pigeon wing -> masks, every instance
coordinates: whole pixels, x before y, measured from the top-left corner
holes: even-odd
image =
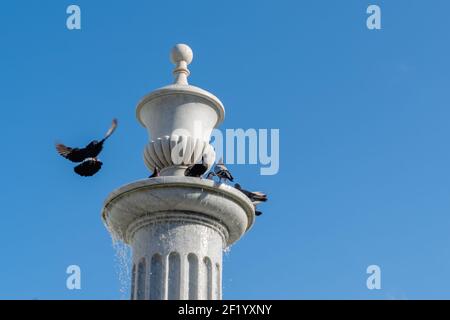
[[[268,200],[267,195],[261,192],[251,192],[249,197],[254,200],[257,201],[266,202]]]
[[[117,119],[113,119],[111,127],[109,129],[106,134],[104,139],[106,140],[107,139],[113,134],[117,127],[118,123]]]
[[[85,151],[84,149],[74,148],[68,147],[63,144],[56,144],[56,149],[59,154],[65,158],[73,162],[81,162],[86,158]]]

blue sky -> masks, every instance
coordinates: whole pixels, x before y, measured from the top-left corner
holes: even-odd
[[[175,43],[188,43],[194,51],[190,82],[217,94],[228,112],[221,128],[280,128],[280,172],[273,176],[259,176],[259,165],[234,165],[229,167],[243,186],[268,192],[270,199],[252,230],[225,255],[223,280],[224,298],[299,299],[322,298],[389,299],[450,298],[450,149],[447,144],[450,136],[450,50],[448,18],[450,3],[444,0],[384,1],[194,1],[32,1],[2,1],[0,13],[0,116],[2,228],[0,235],[0,298],[27,299],[117,299],[121,297],[111,240],[99,217],[104,198],[116,187],[148,176],[141,156],[148,135],[135,119],[135,105],[143,95],[172,81],[168,52]],[[70,145],[84,143],[103,134],[113,117],[120,119],[120,127],[103,152],[104,167],[96,177],[87,180],[73,174],[71,164],[58,157],[52,144],[58,139]],[[66,266],[77,263],[82,269],[82,291],[66,290]],[[66,7],[74,2],[82,9],[82,31],[66,30]],[[380,4],[382,11],[382,31],[369,31],[366,26],[368,4]],[[366,288],[366,266],[378,264],[382,271],[382,289],[371,291]]]

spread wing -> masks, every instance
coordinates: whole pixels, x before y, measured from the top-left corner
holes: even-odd
[[[109,129],[106,134],[104,139],[106,140],[107,139],[113,134],[117,127],[118,123],[117,119],[113,119],[111,127]]]
[[[64,157],[67,158],[73,150],[73,148],[65,146],[64,144],[56,144],[56,149],[59,154]]]
[[[59,154],[65,158],[73,162],[81,162],[85,159],[86,159],[85,151],[84,149],[74,148],[69,147],[64,145],[65,144],[56,144],[56,149]]]

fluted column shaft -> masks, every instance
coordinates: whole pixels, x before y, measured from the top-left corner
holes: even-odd
[[[222,253],[226,231],[218,222],[189,212],[165,212],[161,219],[150,217],[145,217],[134,223],[136,230],[132,230],[133,268],[137,271],[134,278],[132,297],[139,299],[166,300],[188,299],[193,300],[202,300],[221,299],[221,287]]]

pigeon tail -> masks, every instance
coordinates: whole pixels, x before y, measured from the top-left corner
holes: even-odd
[[[93,158],[89,158],[84,161],[80,164],[75,167],[74,168],[75,173],[76,173],[81,176],[85,177],[89,177],[95,175],[101,168],[103,163],[99,160]]]

